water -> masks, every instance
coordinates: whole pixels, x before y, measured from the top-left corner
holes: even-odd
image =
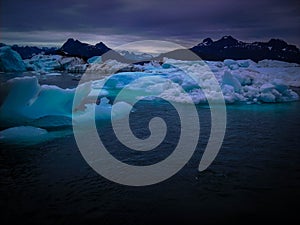
[[[200,140],[195,153],[186,166],[178,173],[162,183],[145,187],[132,187],[120,185],[107,180],[93,171],[83,159],[72,134],[67,132],[67,136],[32,146],[20,146],[2,143],[0,153],[0,171],[1,221],[13,223],[20,221],[24,224],[147,224],[159,223],[232,224],[240,224],[262,222],[286,222],[297,216],[300,191],[300,101],[295,103],[255,105],[227,105],[227,131],[221,150],[214,162],[205,172],[197,173],[199,162],[208,139],[210,124],[210,110],[204,106],[197,106],[201,124]],[[150,134],[146,126],[152,116],[162,116],[168,125],[168,134],[161,146],[154,151],[142,154],[124,150],[113,134],[110,123],[104,122],[97,124],[101,138],[116,158],[132,164],[150,164],[161,160],[169,155],[177,144],[178,132],[178,116],[168,103],[143,101],[137,105],[136,110],[131,116],[131,121],[140,121],[132,126],[134,134],[138,137],[143,138]]]

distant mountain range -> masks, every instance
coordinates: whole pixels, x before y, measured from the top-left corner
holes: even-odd
[[[250,59],[256,62],[265,59],[277,60],[281,61],[290,62],[300,63],[300,50],[294,45],[288,45],[285,41],[278,39],[272,39],[267,42],[259,42],[247,43],[239,41],[231,36],[225,36],[220,39],[214,42],[211,38],[204,39],[203,42],[189,49],[202,59],[205,60],[218,61],[222,61],[226,59],[232,59],[236,60],[241,59]],[[166,57],[182,59],[186,58],[190,59],[197,58],[190,55],[182,56],[183,50],[178,49],[167,53],[162,54],[160,57]]]
[[[50,48],[46,47],[42,47],[28,46],[24,46],[12,45],[11,48],[15,51],[16,51],[21,55],[22,59],[28,59],[37,54],[42,54],[40,53],[49,54],[55,54],[57,48],[53,47]],[[0,47],[5,46],[5,44],[1,43],[0,42]]]
[[[300,63],[300,50],[294,45],[288,45],[285,41],[278,39],[272,39],[267,42],[258,42],[248,43],[239,41],[231,36],[225,36],[215,42],[210,38],[206,38],[201,43],[189,49],[197,55],[189,54],[188,55],[186,50],[180,49],[165,53],[153,59],[161,59],[164,57],[179,59],[195,60],[199,59],[197,56],[204,60],[218,61],[222,61],[226,59],[250,59],[256,62],[265,59],[278,60],[288,62]],[[16,45],[11,46],[13,50],[17,51],[23,59],[31,58],[34,54],[38,54],[44,52],[44,54],[57,54],[69,56],[74,56],[82,58],[85,60],[94,56],[100,56],[105,53],[103,60],[110,59],[115,59],[121,62],[131,62],[139,57],[135,58],[135,56],[130,53],[121,51],[120,53],[113,50],[108,47],[102,42],[92,45],[70,38],[59,48],[48,48],[30,47],[28,46],[24,47]],[[146,57],[145,60],[150,60],[150,57]],[[0,43],[0,47],[6,44]]]

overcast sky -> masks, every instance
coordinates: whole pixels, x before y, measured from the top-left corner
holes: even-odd
[[[210,0],[206,1],[202,0],[150,0],[146,1],[140,0],[53,0],[0,0],[0,7],[0,41],[9,44],[60,45],[69,37],[73,37],[85,42],[94,43],[102,41],[110,47],[114,47],[132,41],[150,39],[172,41],[185,46],[192,46],[202,41],[203,38],[210,37],[218,39],[225,35],[231,35],[243,41],[249,41],[260,40],[265,41],[271,38],[281,38],[292,44],[300,45],[300,5],[298,0]]]

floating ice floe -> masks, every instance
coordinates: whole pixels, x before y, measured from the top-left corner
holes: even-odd
[[[71,134],[71,130],[69,129],[52,131],[48,131],[45,129],[33,126],[27,126],[21,126],[13,127],[0,131],[0,143],[4,143],[12,145],[22,145],[20,146],[29,145],[33,145],[37,144],[57,138],[60,138]]]

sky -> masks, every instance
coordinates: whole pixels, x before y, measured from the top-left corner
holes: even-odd
[[[0,0],[0,42],[11,44],[47,46],[59,46],[70,37],[93,44],[102,41],[111,48],[134,41],[151,40],[157,40],[170,41],[188,47],[198,44],[206,37],[218,39],[225,35],[231,35],[240,40],[248,42],[255,41],[266,41],[272,38],[281,38],[291,44],[300,45],[300,5],[299,0],[210,0],[206,1],[202,0],[154,0],[148,1],[136,0],[29,0]]]

